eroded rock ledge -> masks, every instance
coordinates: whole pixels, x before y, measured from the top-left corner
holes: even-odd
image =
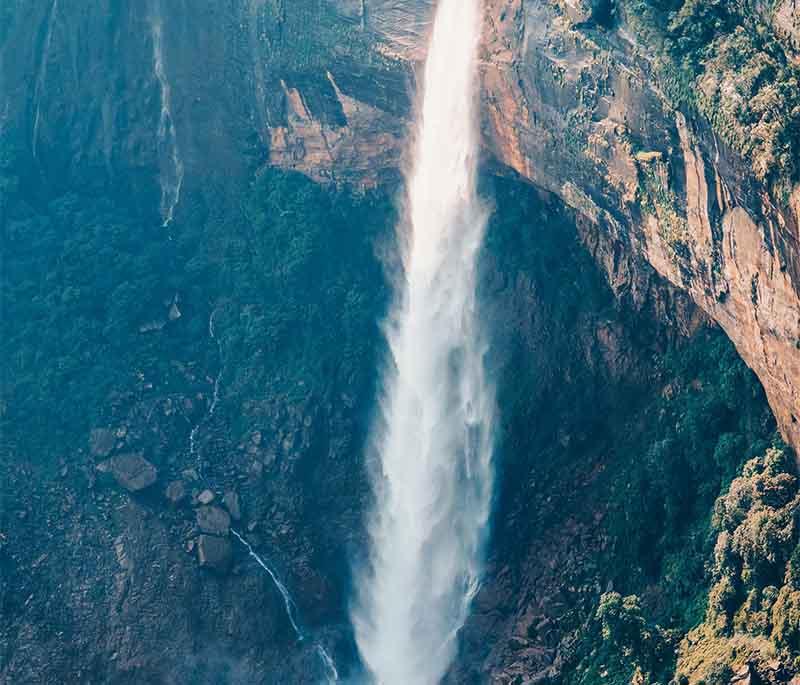
[[[646,49],[621,26],[614,31],[580,31],[555,3],[490,0],[487,18],[484,88],[486,146],[498,160],[532,182],[554,192],[613,239],[617,246],[643,259],[677,287],[686,291],[727,333],[748,365],[759,375],[786,439],[800,449],[800,184],[783,206],[753,178],[746,163],[725,145],[703,120],[688,118],[670,106],[653,78]]]

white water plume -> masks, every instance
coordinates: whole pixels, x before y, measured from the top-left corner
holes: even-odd
[[[156,14],[151,20],[154,72],[159,85],[161,100],[161,108],[157,133],[158,137],[161,193],[160,208],[163,226],[167,228],[174,218],[174,212],[180,198],[184,175],[183,163],[179,153],[176,131],[172,112],[171,89],[165,70],[163,44],[163,24],[160,14]]]
[[[374,478],[375,508],[370,521],[370,568],[359,576],[358,595],[353,617],[358,647],[366,667],[379,685],[436,685],[445,674],[455,654],[457,634],[465,620],[482,572],[482,550],[489,518],[493,477],[491,458],[494,396],[483,371],[485,351],[476,310],[476,265],[488,214],[478,197],[476,183],[478,150],[477,58],[482,16],[481,0],[439,0],[430,41],[407,188],[407,219],[397,233],[403,249],[403,273],[386,333],[391,356],[374,443],[378,465]]]

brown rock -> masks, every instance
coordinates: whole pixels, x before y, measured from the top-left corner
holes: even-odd
[[[178,505],[185,499],[187,494],[186,487],[183,481],[179,480],[171,482],[167,487],[165,493],[166,498],[174,505]]]
[[[738,669],[734,674],[730,681],[731,685],[751,685],[752,679],[752,674],[750,664],[746,664]]]
[[[215,506],[201,506],[196,511],[196,518],[199,528],[205,533],[220,536],[225,536],[229,534],[231,520],[230,515],[224,510]]]
[[[196,547],[200,566],[218,571],[226,571],[230,566],[232,554],[232,546],[228,539],[207,535],[200,535],[197,540]]]
[[[198,502],[203,505],[208,505],[215,500],[215,495],[212,490],[206,489],[199,494],[197,498]]]
[[[157,479],[157,468],[144,458],[141,453],[129,453],[117,455],[103,462],[96,467],[99,472],[111,474],[117,483],[130,492],[136,492],[151,486]]]

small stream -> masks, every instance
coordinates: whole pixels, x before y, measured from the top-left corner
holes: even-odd
[[[269,576],[281,595],[287,616],[298,640],[302,642],[307,640],[307,636],[298,623],[296,615],[297,609],[289,591],[277,575],[261,556],[255,552],[250,543],[235,529],[231,529],[231,534],[244,546],[248,553],[255,561]],[[339,674],[332,657],[323,644],[318,641],[314,641],[313,646],[320,659],[326,674],[326,682],[330,684],[339,682]]]
[[[200,481],[210,488],[215,489],[204,474],[196,440],[198,433],[213,417],[219,403],[221,381],[224,370],[222,344],[216,334],[214,320],[217,310],[213,310],[210,315],[208,325],[208,334],[218,347],[220,367],[214,381],[212,400],[207,411],[190,432],[189,445],[189,455],[197,470]],[[282,597],[287,616],[298,641],[306,642],[309,638],[298,622],[296,605],[289,591],[277,574],[253,548],[244,536],[232,527],[230,533],[246,550],[249,555],[270,578]],[[332,656],[321,642],[314,640],[313,647],[324,669],[326,685],[339,682],[339,674]]]

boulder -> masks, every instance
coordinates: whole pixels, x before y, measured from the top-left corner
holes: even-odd
[[[199,494],[197,498],[198,502],[203,505],[208,505],[215,499],[215,495],[212,490],[206,489]]]
[[[241,508],[238,494],[235,491],[229,490],[224,493],[223,499],[223,503],[227,509],[234,521],[241,521]]]
[[[157,468],[144,458],[141,453],[129,453],[117,455],[97,465],[97,470],[101,473],[110,474],[119,485],[130,492],[137,492],[145,489],[157,481]]]
[[[752,674],[750,664],[746,664],[736,671],[730,681],[731,685],[751,685],[752,681]]]
[[[211,535],[224,536],[228,535],[230,528],[231,519],[229,514],[224,510],[215,506],[201,506],[196,511],[196,518],[198,526],[200,530]]]
[[[187,493],[185,483],[181,480],[171,481],[167,487],[165,493],[166,498],[170,501],[171,504],[176,505],[180,504],[186,497]]]
[[[226,571],[230,565],[232,554],[232,547],[229,539],[208,535],[200,535],[197,540],[196,547],[200,566],[218,571]]]
[[[89,445],[91,454],[96,457],[105,457],[109,455],[113,449],[115,444],[116,438],[114,431],[107,428],[96,428],[91,430],[89,441]]]
[[[199,481],[199,476],[197,472],[194,468],[189,468],[184,470],[183,470],[181,475],[185,479],[189,481]]]

